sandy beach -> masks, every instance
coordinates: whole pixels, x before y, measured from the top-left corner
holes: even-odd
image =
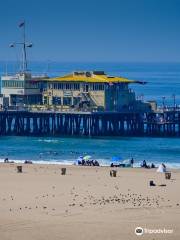
[[[2,164],[0,166],[0,240],[51,240],[62,239],[71,240],[98,239],[117,240],[121,239],[125,240],[136,239],[180,239],[180,230],[179,226],[180,218],[180,170],[172,170],[172,180],[166,180],[164,174],[156,173],[156,169],[117,169],[117,177],[110,177],[110,167],[91,167],[65,166],[67,169],[67,175],[61,175],[61,165],[54,165],[22,164],[23,168],[23,173],[17,173],[16,168],[17,164]],[[152,230],[157,229],[174,230],[168,233],[144,233],[141,237],[135,235],[135,227],[140,227]],[[150,188],[149,183],[150,179],[154,181],[156,186]]]

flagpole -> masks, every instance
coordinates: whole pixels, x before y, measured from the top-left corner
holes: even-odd
[[[27,62],[27,55],[26,48],[30,48],[34,45],[31,43],[27,43],[26,40],[25,24],[25,21],[24,21],[19,24],[19,28],[22,28],[22,41],[18,42],[13,42],[15,43],[10,44],[10,47],[15,47],[17,45],[21,45],[22,47],[22,60],[20,62],[20,71],[24,73],[28,70],[27,65],[28,65]]]
[[[27,62],[26,47],[26,43],[25,28],[25,21],[24,21],[22,26],[23,28],[23,70],[22,68],[23,72],[27,71]]]

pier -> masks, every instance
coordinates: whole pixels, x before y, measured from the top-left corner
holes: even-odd
[[[20,136],[87,136],[91,137],[106,136],[138,136],[171,137],[180,137],[180,111],[173,110],[171,111],[166,111],[159,113],[152,112],[150,113],[136,113],[100,112],[50,112],[14,111],[0,111],[0,136],[7,136],[13,135]]]

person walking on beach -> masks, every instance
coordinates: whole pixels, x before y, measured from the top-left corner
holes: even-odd
[[[132,167],[133,167],[134,161],[133,157],[130,162],[131,166]]]

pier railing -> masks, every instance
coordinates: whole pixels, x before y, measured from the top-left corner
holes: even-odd
[[[168,106],[164,107],[162,106],[158,106],[157,111],[158,112],[169,112],[173,111],[177,112],[180,111],[180,106],[172,107],[174,106]]]

